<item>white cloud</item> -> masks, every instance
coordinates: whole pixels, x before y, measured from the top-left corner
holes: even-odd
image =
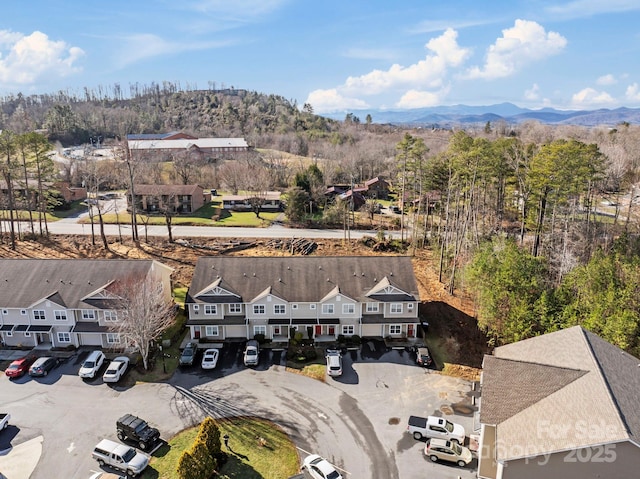
[[[396,104],[395,106],[399,108],[411,109],[416,108],[423,108],[440,105],[448,92],[448,89],[444,89],[440,91],[435,92],[412,90],[407,91]]]
[[[572,107],[577,108],[601,107],[614,104],[615,100],[606,92],[600,92],[592,88],[586,88],[572,96],[572,102],[571,100]]]
[[[548,32],[538,23],[531,21],[516,19],[514,27],[503,30],[503,36],[497,39],[495,43],[489,47],[484,66],[471,68],[468,73],[469,78],[479,78],[492,79],[510,76],[528,64],[541,60],[561,52],[567,44],[567,40],[557,32]]]
[[[407,67],[395,64],[385,71],[381,70],[375,70],[367,74],[357,77],[348,77],[342,89],[353,94],[376,95],[393,88],[404,87],[418,87],[441,88],[444,79],[450,67],[455,67],[461,64],[470,54],[470,50],[457,46],[457,32],[449,28],[440,36],[432,39],[424,46],[432,53],[427,55],[425,59]]]
[[[532,87],[530,89],[526,90],[525,91],[524,95],[525,99],[532,101],[538,100],[539,98],[539,87],[538,85],[534,83]]]
[[[168,55],[188,51],[202,50],[221,47],[229,44],[229,42],[169,42],[154,34],[141,33],[128,36],[120,39],[124,41],[124,45],[116,54],[114,60],[117,66],[121,68],[145,59],[164,55]]]
[[[437,100],[442,100],[443,96],[448,90],[443,87],[450,69],[460,66],[470,56],[470,50],[459,46],[457,42],[457,32],[449,28],[443,34],[428,41],[425,47],[429,52],[424,59],[406,67],[395,63],[386,70],[374,70],[364,75],[348,77],[344,84],[332,89],[318,90],[310,93],[306,102],[312,104],[316,112],[342,111],[348,109],[368,108],[367,103],[355,97],[360,96],[386,95],[386,99],[393,95],[400,98],[396,105],[415,108],[429,104]]]
[[[0,33],[0,82],[8,84],[22,85],[34,83],[43,77],[58,76],[63,77],[82,70],[78,67],[74,66],[80,57],[84,56],[84,51],[77,47],[70,46],[63,41],[51,41],[45,33],[35,31],[29,35],[3,30]]]
[[[370,106],[365,102],[356,98],[349,98],[340,94],[337,89],[331,89],[323,90],[319,89],[311,92],[308,97],[305,103],[309,103],[313,108],[315,113],[323,113],[347,110],[352,109],[362,109],[367,108]]]
[[[633,83],[627,87],[625,94],[626,99],[633,102],[640,102],[640,89],[638,83]]]
[[[618,82],[612,74],[608,74],[600,77],[595,82],[599,85],[603,85],[603,86],[616,84]]]

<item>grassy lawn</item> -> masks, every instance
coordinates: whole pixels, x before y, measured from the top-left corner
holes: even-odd
[[[222,451],[228,454],[228,460],[219,470],[220,476],[231,479],[283,479],[291,476],[299,471],[299,460],[297,450],[287,435],[276,425],[268,421],[256,418],[240,417],[219,420],[220,435],[229,434],[229,450],[222,444]],[[183,431],[170,440],[168,445],[156,451],[148,469],[140,477],[144,479],[179,479],[176,473],[177,461],[184,450],[190,448],[198,432],[198,426]],[[258,438],[264,438],[264,446],[259,445]]]
[[[239,227],[267,227],[277,218],[280,213],[264,212],[260,214],[260,218],[257,218],[253,212],[231,212],[229,216],[222,218],[214,223],[216,226]]]

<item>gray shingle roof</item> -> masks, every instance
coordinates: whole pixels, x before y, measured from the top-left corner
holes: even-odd
[[[204,297],[193,298],[203,292],[221,278],[220,286],[226,286],[241,297],[241,301],[249,302],[270,288],[270,293],[289,302],[318,302],[338,286],[342,294],[357,301],[367,301],[367,293],[385,277],[396,287],[408,293],[401,298],[408,301],[420,299],[410,258],[405,256],[388,256],[316,257],[312,256],[296,257],[217,257],[202,257],[198,259],[189,291],[188,301],[203,301]],[[390,300],[381,295],[378,300]]]
[[[109,285],[112,281],[133,276],[146,276],[155,262],[150,260],[88,259],[0,259],[0,307],[13,308],[26,308],[46,298],[55,303],[67,308],[81,308],[90,305],[82,299]]]
[[[485,357],[480,422],[497,425],[497,439],[502,445],[513,446],[499,448],[500,460],[514,459],[514,451],[524,451],[530,456],[588,446],[624,441],[638,442],[640,438],[640,411],[637,406],[640,389],[640,361],[581,327],[577,326],[496,348],[493,357]]]

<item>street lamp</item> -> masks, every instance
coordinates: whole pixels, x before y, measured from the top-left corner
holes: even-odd
[[[159,345],[159,350],[162,356],[163,368],[163,373],[166,373],[166,365],[165,358],[166,356],[163,351],[163,346],[161,345]]]

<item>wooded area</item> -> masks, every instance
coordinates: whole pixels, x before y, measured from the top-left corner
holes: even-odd
[[[550,127],[536,122],[508,125],[503,122],[456,130],[373,124],[371,117],[364,122],[349,113],[342,123],[316,116],[307,104],[303,108],[278,96],[232,89],[182,90],[178,85],[131,86],[127,99],[119,87],[85,92],[82,98],[67,94],[7,97],[0,102],[0,166],[5,186],[0,193],[4,223],[3,240],[17,241],[14,221],[25,211],[46,235],[46,213],[61,202],[51,183],[62,180],[94,192],[131,188],[133,184],[200,183],[230,191],[250,191],[257,202],[267,190],[285,191],[287,220],[300,224],[352,225],[352,202],[329,201],[324,193],[328,185],[357,185],[376,177],[386,178],[392,185],[392,201],[405,212],[398,217],[402,240],[414,248],[432,248],[439,256],[439,279],[452,295],[462,288],[476,292],[478,322],[497,345],[579,323],[634,354],[640,353],[640,320],[638,258],[638,230],[640,126],[621,123],[615,128]],[[197,136],[244,137],[253,148],[242,157],[193,159],[187,155],[167,157],[163,162],[130,161],[122,144],[127,134],[180,130]],[[49,151],[75,144],[85,144],[83,157],[56,165]],[[109,159],[95,159],[94,137],[117,152]],[[374,216],[375,197],[364,204],[361,214]]]

